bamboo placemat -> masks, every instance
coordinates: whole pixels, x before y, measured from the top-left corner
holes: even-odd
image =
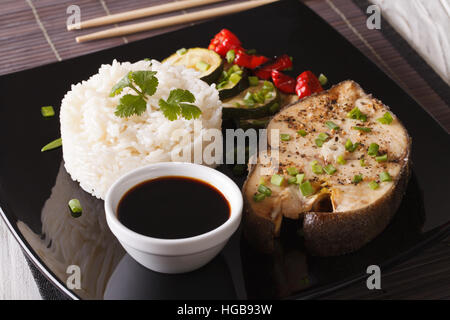
[[[35,0],[1,0],[0,5],[0,75],[70,58],[134,41],[183,27],[183,25],[140,33],[124,37],[77,44],[74,39],[76,33],[66,31],[67,9],[71,4],[80,6],[82,20],[168,2],[160,0]],[[449,90],[439,79],[428,76],[424,73],[434,74],[429,67],[406,46],[400,48],[397,42],[402,42],[386,22],[382,21],[382,30],[369,30],[366,26],[367,15],[360,8],[367,8],[367,2],[363,0],[305,0],[304,2],[373,61],[411,95],[449,131],[450,127]],[[363,281],[326,297],[339,299],[368,298],[450,298],[450,237],[422,251],[421,254],[383,274],[383,291],[368,291]],[[242,1],[232,0],[204,7],[188,9],[183,12],[190,12]],[[92,29],[77,31],[76,35],[91,33]],[[158,16],[140,19],[146,21],[163,17]],[[101,31],[111,26],[95,28]],[[179,13],[170,13],[162,16],[172,16]],[[123,25],[136,22],[132,21],[118,24]],[[409,281],[414,278],[414,282]]]

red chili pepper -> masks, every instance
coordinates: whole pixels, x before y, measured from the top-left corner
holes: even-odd
[[[302,73],[297,77],[297,83],[295,89],[295,91],[300,99],[315,93],[323,91],[323,89],[317,77],[310,71],[306,71]]]
[[[287,54],[283,54],[275,59],[276,60],[271,63],[267,64],[263,66],[255,72],[255,75],[259,77],[257,78],[268,80],[266,79],[270,79],[273,70],[280,71],[285,70],[292,67],[293,64],[291,59]]]
[[[252,55],[251,65],[252,65],[251,69],[254,69],[259,66],[269,61],[269,58],[265,57],[266,56],[256,55]]]
[[[243,48],[236,48],[235,51],[235,56],[234,63],[242,67],[253,69],[264,63],[268,61],[268,58],[264,56],[252,55],[247,54]]]
[[[273,70],[271,74],[272,79],[275,86],[281,91],[288,94],[292,94],[295,93],[296,84],[296,80],[294,78],[284,74],[283,73],[276,70]]]
[[[209,46],[208,49],[215,51],[223,57],[224,57],[229,50],[241,47],[241,43],[239,39],[230,31],[227,29],[222,29],[211,41]]]
[[[247,54],[246,53],[244,49],[240,48],[236,49],[235,50],[235,56],[234,63],[238,65],[243,67],[250,68],[251,64],[251,56]]]
[[[247,54],[245,50],[241,47],[241,43],[237,36],[227,29],[222,29],[211,41],[208,49],[215,51],[224,58],[229,50],[235,50],[235,58],[234,63],[240,66],[248,68],[253,69],[270,60],[267,57],[255,55],[251,55]]]

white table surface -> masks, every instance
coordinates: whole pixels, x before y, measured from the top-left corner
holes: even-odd
[[[450,0],[370,0],[374,3],[379,5],[383,15],[390,23],[449,85],[450,83]],[[42,299],[18,244],[7,229],[5,224],[0,218],[0,299]]]
[[[23,255],[23,254],[17,242],[10,233],[4,221],[0,218],[0,300],[11,299],[41,299],[38,289]]]

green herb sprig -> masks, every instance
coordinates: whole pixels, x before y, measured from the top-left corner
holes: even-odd
[[[131,88],[138,95],[127,94],[121,97],[119,104],[116,108],[115,115],[119,117],[129,117],[133,115],[142,115],[146,109],[147,96],[152,96],[156,91],[158,84],[158,80],[155,76],[157,72],[151,71],[137,71],[131,72],[131,71],[126,75],[111,89],[110,97],[118,96],[126,88]]]
[[[177,89],[172,89],[167,100],[159,99],[159,106],[165,117],[172,121],[177,119],[180,115],[188,120],[193,119],[197,119],[202,113],[200,109],[196,106],[191,103],[195,103],[195,97],[189,90]]]
[[[141,115],[145,112],[147,105],[148,97],[154,95],[159,83],[155,71],[131,71],[126,75],[111,89],[110,97],[118,96],[126,88],[130,88],[137,94],[126,94],[121,97],[119,104],[116,108],[115,113],[116,116],[125,118],[134,115]],[[190,103],[195,103],[195,96],[189,90],[177,89],[172,89],[167,100],[160,99],[158,104],[165,117],[172,121],[177,119],[181,116],[188,120],[198,118],[202,111],[196,106]]]

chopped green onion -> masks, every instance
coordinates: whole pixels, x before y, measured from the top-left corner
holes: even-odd
[[[332,164],[330,164],[326,166],[323,169],[326,173],[330,175],[334,174],[337,170]]]
[[[250,86],[257,86],[259,82],[259,80],[257,76],[249,76],[248,78]]]
[[[176,53],[181,56],[182,55],[184,55],[187,51],[187,49],[185,48],[181,48],[177,50]]]
[[[295,177],[289,177],[288,182],[288,184],[296,184],[297,182],[297,178]]]
[[[181,48],[175,52],[179,55],[184,55],[187,51],[187,49],[185,48]]]
[[[284,180],[283,176],[276,174],[274,174],[271,178],[271,183],[278,186],[282,186],[280,185],[282,184]]]
[[[320,133],[315,140],[316,145],[319,147],[321,147],[324,143],[329,137],[330,136],[326,133]]]
[[[247,100],[252,99],[253,101],[253,94],[251,92],[247,92],[243,99],[243,100]]]
[[[240,81],[242,77],[237,73],[234,73],[230,75],[229,80],[231,83],[236,84]]]
[[[298,134],[303,137],[307,135],[307,132],[305,130],[301,129],[297,131],[297,135]]]
[[[274,86],[272,82],[266,80],[263,82],[263,86],[262,89],[265,90],[272,91],[274,88]]]
[[[373,190],[375,190],[379,188],[379,184],[375,181],[370,181],[368,184],[369,187]]]
[[[382,124],[388,124],[388,125],[392,123],[393,119],[392,115],[388,112],[386,112],[383,116],[383,117],[377,119],[377,121],[381,123]]]
[[[264,200],[266,196],[263,194],[261,193],[257,193],[253,196],[253,200],[256,202],[260,202]]]
[[[59,147],[62,146],[62,139],[60,138],[57,139],[49,143],[42,148],[41,151],[42,152],[48,151]]]
[[[322,140],[326,141],[329,137],[330,136],[326,133],[323,133],[323,132],[319,134],[317,138],[321,140]]]
[[[308,181],[304,181],[299,187],[303,195],[304,196],[306,197],[312,195],[314,192],[314,190],[310,182]]]
[[[360,160],[360,165],[363,167],[367,166],[366,165],[365,160],[366,159],[362,158]]]
[[[217,86],[217,89],[220,89],[226,86],[228,82],[229,81],[224,81],[220,82]]]
[[[196,69],[197,69],[204,72],[208,70],[210,67],[211,66],[207,63],[203,61],[198,61],[196,64]]]
[[[280,134],[280,139],[283,141],[289,141],[290,139],[290,135],[288,134]]]
[[[260,184],[258,187],[258,191],[268,197],[271,196],[272,192],[270,188],[266,187],[264,184]]]
[[[357,184],[363,180],[363,179],[362,175],[355,175],[353,178],[352,182],[356,184]]]
[[[68,203],[69,208],[71,212],[71,215],[76,218],[81,216],[82,212],[82,208],[79,200],[77,199],[71,199]]]
[[[271,113],[274,113],[279,110],[280,106],[279,103],[276,102],[271,105],[269,109]]]
[[[318,78],[319,81],[322,86],[326,85],[328,81],[327,77],[323,74],[320,74]]]
[[[345,149],[349,151],[350,151],[351,148],[353,148],[353,144],[351,140],[349,139],[348,138],[345,144]]]
[[[297,174],[296,177],[296,183],[300,185],[302,183],[305,176],[305,174],[301,173],[302,174]]]
[[[346,163],[346,161],[342,155],[341,155],[337,157],[337,163],[341,165],[345,165]]]
[[[377,156],[379,148],[379,145],[375,143],[371,143],[369,146],[368,151],[368,155],[373,156]]]
[[[333,122],[332,121],[328,121],[325,123],[327,127],[331,130],[339,130],[339,126]]]
[[[321,165],[316,161],[312,161],[311,164],[311,166],[313,173],[317,174],[321,174],[323,173],[323,169]]]
[[[386,170],[385,172],[383,172],[379,174],[380,180],[381,182],[385,182],[392,181],[392,179],[390,175]]]
[[[354,152],[358,147],[359,145],[360,144],[356,142],[354,145],[350,139],[347,139],[346,143],[345,144],[345,149],[350,152]]]
[[[364,122],[367,120],[367,116],[361,112],[359,108],[358,107],[354,107],[347,115],[347,117],[352,119],[359,120]]]
[[[226,53],[226,58],[227,62],[231,64],[235,59],[235,51],[232,49],[230,50]]]
[[[266,93],[264,97],[266,98],[264,99],[268,99],[267,100],[272,98],[273,97],[273,93],[271,92],[267,92],[269,93]],[[263,93],[264,93],[263,89],[262,92]]]
[[[289,167],[285,170],[287,170],[288,174],[292,176],[296,176],[299,172],[297,168],[293,167]]]
[[[367,127],[353,126],[352,129],[361,131],[366,132],[371,132],[372,130],[372,129]]]
[[[261,104],[265,102],[265,97],[263,93],[261,92],[256,92],[252,94],[254,102],[255,100],[256,102]]]
[[[387,154],[385,154],[381,156],[378,156],[374,159],[378,162],[386,162],[388,159]]]
[[[228,76],[232,74],[233,73],[237,72],[242,71],[238,65],[233,65],[232,67],[228,69],[226,73],[227,73]]]
[[[255,101],[254,101],[252,93],[248,92],[247,92],[243,99],[244,102],[247,107],[253,107],[255,105]]]
[[[324,143],[324,141],[319,139],[315,139],[315,142],[318,147],[322,147],[322,146]]]
[[[41,107],[41,113],[43,117],[51,117],[55,115],[55,112],[52,106],[43,106],[45,107]]]
[[[242,106],[239,102],[235,102],[234,105],[238,108],[242,107]]]

